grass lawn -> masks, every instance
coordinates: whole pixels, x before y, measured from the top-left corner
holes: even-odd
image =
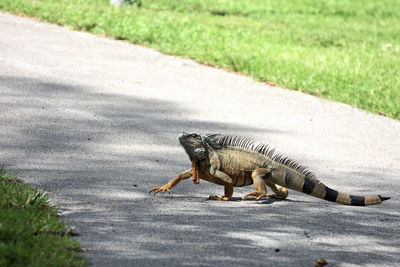
[[[233,70],[276,85],[317,95],[329,99],[345,103],[400,120],[400,2],[396,0],[250,0],[142,0],[141,8],[136,5],[122,8],[111,7],[108,0],[0,0],[0,8],[16,14],[24,14],[37,17],[43,20],[121,39],[155,48],[165,53],[191,58],[201,62]]]
[[[40,191],[22,183],[13,175],[4,171],[0,167],[0,266],[85,266],[88,261],[83,258],[79,244],[75,239],[71,238],[73,234],[63,222],[59,220],[56,208],[51,206],[47,195]]]

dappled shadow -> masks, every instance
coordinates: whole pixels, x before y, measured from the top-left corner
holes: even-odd
[[[228,123],[198,121],[190,110],[185,110],[175,103],[110,93],[96,93],[91,87],[43,81],[34,78],[2,76],[0,80],[2,97],[8,101],[0,105],[0,124],[5,127],[0,133],[1,163],[19,172],[21,178],[54,194],[64,216],[78,231],[84,248],[91,249],[86,255],[93,258],[94,266],[204,265],[305,266],[312,266],[318,257],[324,257],[331,264],[390,264],[400,261],[397,251],[399,247],[399,222],[398,200],[395,198],[379,206],[362,208],[341,206],[291,191],[287,200],[265,199],[260,201],[250,200],[243,201],[240,197],[253,188],[236,188],[232,201],[224,202],[207,200],[210,194],[220,195],[223,191],[222,187],[201,181],[200,185],[193,185],[190,179],[181,183],[172,190],[172,194],[163,196],[148,194],[150,187],[162,185],[182,171],[190,167],[190,163],[177,141],[177,134],[183,131],[232,133],[242,135],[251,132],[280,132],[276,129],[256,129]],[[391,174],[383,169],[374,169],[359,173],[336,173],[338,180],[320,178],[341,191],[363,193],[362,180],[347,181],[341,177],[365,177],[370,179],[378,173],[389,178]],[[364,188],[367,192],[385,193],[393,182],[393,177],[384,181],[376,180],[376,188]]]
[[[92,213],[84,212],[72,215],[84,220],[86,226],[101,229],[105,238],[111,235],[114,242],[124,249],[112,250],[108,239],[100,241],[100,247],[96,259],[97,263],[117,264],[121,266],[131,263],[139,265],[163,264],[172,265],[220,265],[228,263],[240,265],[268,265],[286,266],[290,264],[298,266],[310,266],[319,257],[325,257],[330,264],[377,264],[381,262],[394,263],[400,259],[397,254],[398,240],[390,229],[395,230],[399,217],[398,213],[393,214],[385,208],[373,207],[366,208],[341,206],[329,203],[295,201],[296,203],[285,201],[264,205],[259,202],[243,201],[243,206],[237,201],[224,202],[210,201],[205,197],[155,197],[150,200],[143,200],[148,204],[142,205],[137,202],[124,203],[121,199],[116,203],[122,210],[107,210],[108,222],[100,222],[95,218],[105,215],[103,211]],[[92,237],[91,243],[99,245],[98,238]]]

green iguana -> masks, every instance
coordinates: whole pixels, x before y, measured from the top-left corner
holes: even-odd
[[[263,197],[272,197],[282,199],[288,198],[288,188],[316,197],[341,204],[360,206],[379,204],[383,201],[391,198],[378,195],[370,196],[355,196],[339,192],[328,187],[315,178],[315,175],[296,162],[275,152],[269,145],[263,144],[255,145],[251,139],[217,134],[208,134],[204,136],[193,133],[184,133],[179,135],[179,140],[192,162],[192,168],[180,174],[163,186],[152,188],[149,192],[168,192],[182,180],[192,177],[194,184],[198,184],[200,178],[216,184],[224,185],[225,195],[221,197],[211,195],[209,199],[220,200],[230,200],[233,194],[233,188],[254,184],[255,191],[245,195],[243,199],[253,196],[259,199]],[[266,186],[270,187],[274,193],[273,196],[267,193]]]

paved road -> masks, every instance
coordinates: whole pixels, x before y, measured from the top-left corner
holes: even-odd
[[[186,265],[207,266],[238,265],[261,266],[312,266],[318,257],[324,257],[331,266],[392,266],[400,261],[400,209],[400,122],[364,112],[346,105],[325,101],[318,98],[257,83],[246,77],[200,65],[192,61],[163,55],[150,49],[9,15],[0,12],[0,163],[13,170],[18,170],[21,178],[54,194],[54,201],[60,205],[66,220],[81,234],[79,238],[95,266],[173,266]],[[163,184],[180,172],[191,166],[176,137],[183,131],[231,133],[273,143],[284,153],[310,167],[322,181],[334,188],[355,194],[380,194],[393,197],[381,205],[369,207],[353,207],[341,206],[291,191],[287,201],[241,201],[240,196],[251,191],[251,187],[239,188],[234,192],[235,201],[219,202],[207,200],[209,194],[221,194],[224,188],[203,181],[195,186],[188,180],[178,185],[169,196],[152,196],[147,193],[149,188]]]

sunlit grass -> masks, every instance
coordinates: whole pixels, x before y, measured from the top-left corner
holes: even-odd
[[[136,5],[121,8],[111,7],[108,0],[2,0],[0,4],[0,8],[16,13],[39,17],[43,20],[70,26],[76,29],[107,35],[152,47],[166,53],[192,58],[198,61],[230,69],[276,85],[309,93],[333,100],[342,102],[374,112],[400,119],[400,2],[395,0],[376,1],[372,0],[330,0],[326,1],[310,0],[272,0],[183,0],[177,1],[155,0],[143,0],[140,9]]]
[[[4,171],[0,167],[0,266],[85,266],[88,261],[82,257],[79,243],[70,236],[74,233],[61,221],[57,215],[57,209],[49,204],[49,198],[46,194],[23,183],[12,174]]]

